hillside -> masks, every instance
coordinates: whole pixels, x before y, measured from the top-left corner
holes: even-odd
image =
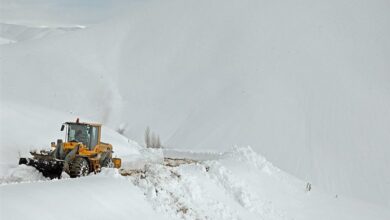
[[[144,130],[148,126],[160,136],[165,146],[187,150],[226,151],[235,145],[242,146],[249,145],[279,167],[334,194],[344,194],[386,206],[390,200],[389,172],[390,144],[390,79],[389,70],[390,46],[389,3],[385,1],[367,1],[363,0],[276,2],[248,0],[242,1],[170,0],[152,1],[99,3],[93,7],[57,1],[47,6],[46,11],[36,5],[21,2],[1,5],[1,33],[2,44],[0,48],[1,108],[7,110],[12,102],[27,106],[31,104],[104,123],[115,130],[120,127],[125,128],[125,136],[142,143]],[[20,42],[4,25],[16,25],[28,32]],[[46,136],[24,140],[34,147],[48,141]],[[17,125],[5,124],[10,127],[23,125],[30,119],[27,110]],[[33,27],[48,26],[51,34],[43,35]],[[12,130],[2,125],[2,140],[5,133],[19,131],[18,126]],[[61,27],[81,27],[72,31],[57,31]],[[56,117],[56,123],[49,123],[58,125],[64,120]]]

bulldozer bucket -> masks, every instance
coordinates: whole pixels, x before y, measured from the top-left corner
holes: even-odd
[[[43,174],[43,176],[53,179],[56,178],[60,179],[64,166],[64,162],[62,161],[52,159],[50,160],[45,159],[25,158],[20,158],[19,160],[19,164],[23,164],[34,167]]]

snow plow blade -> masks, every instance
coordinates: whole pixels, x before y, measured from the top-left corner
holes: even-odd
[[[20,158],[19,160],[19,164],[23,164],[34,167],[43,174],[43,176],[53,179],[56,178],[60,179],[64,166],[64,161],[55,160],[53,159],[49,160],[45,159],[25,158]]]

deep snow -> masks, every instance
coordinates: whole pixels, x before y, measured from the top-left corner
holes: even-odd
[[[124,134],[141,143],[146,125],[161,136],[164,145],[178,148],[223,151],[235,145],[243,146],[250,145],[280,167],[302,178],[317,184],[330,192],[346,194],[388,206],[390,199],[389,173],[390,143],[390,78],[389,71],[390,47],[389,2],[384,0],[369,1],[365,0],[274,2],[249,0],[241,1],[204,0],[130,1],[104,2],[76,4],[58,0],[48,4],[44,11],[37,5],[22,1],[3,1],[0,22],[25,27],[30,38],[17,43],[3,44],[0,52],[1,100],[18,100],[78,114],[106,124],[115,129],[121,126],[127,129]],[[83,24],[86,28],[43,37],[32,36],[35,30],[27,27],[72,27]]]
[[[58,219],[98,219],[104,217],[123,219],[268,219],[300,219],[304,220],[319,219],[361,220],[368,219],[384,220],[390,218],[390,211],[382,207],[347,198],[342,195],[328,195],[314,185],[309,192],[305,187],[306,183],[276,168],[263,157],[257,154],[249,147],[241,148],[237,147],[211,159],[209,152],[209,158],[198,162],[172,167],[149,161],[142,169],[135,170],[126,166],[120,171],[113,169],[104,169],[98,174],[76,179],[48,180],[42,177],[38,179],[38,174],[24,165],[19,166],[13,173],[24,178],[24,183],[14,184],[21,179],[9,179],[0,186],[0,219],[50,219],[54,217]],[[207,152],[197,153],[187,152],[186,157],[191,158],[207,155]],[[58,215],[58,208],[65,204],[76,209],[66,209]],[[133,175],[123,176],[119,173],[127,174],[133,170]],[[175,156],[171,150],[171,156]],[[23,212],[17,211],[23,208]]]
[[[0,219],[59,219],[67,219],[71,218],[82,219],[110,218],[123,219],[269,219],[343,219],[359,220],[368,219],[389,219],[390,213],[385,207],[377,206],[341,195],[324,193],[319,186],[313,184],[311,192],[306,190],[306,183],[278,169],[249,147],[235,147],[227,152],[207,151],[191,151],[180,149],[168,149],[160,150],[146,149],[131,141],[107,127],[103,128],[103,140],[112,143],[116,154],[123,159],[123,170],[103,169],[101,173],[83,178],[71,179],[64,173],[62,180],[48,180],[33,168],[23,165],[17,166],[18,154],[27,155],[29,150],[49,146],[48,140],[60,137],[59,124],[67,120],[73,120],[74,115],[59,112],[30,104],[26,106],[20,103],[8,102],[1,109],[1,124],[6,124],[11,126],[1,126],[1,136],[0,209]],[[172,158],[188,158],[191,163],[173,167],[163,165],[163,155]],[[59,213],[58,208],[67,205],[74,208]],[[121,176],[130,172],[134,174],[129,176]]]
[[[96,1],[96,4],[57,0],[49,3],[45,0],[34,4],[27,1],[2,0],[0,7],[0,60],[1,156],[0,173],[6,175],[14,168],[19,152],[26,154],[29,149],[48,146],[50,142],[61,136],[56,129],[64,120],[73,120],[78,117],[101,122],[114,129],[107,129],[108,139],[121,149],[130,166],[141,167],[147,162],[139,145],[112,131],[120,127],[125,128],[125,135],[141,143],[144,129],[149,126],[160,135],[165,145],[183,150],[224,152],[234,145],[244,146],[251,145],[255,151],[262,154],[279,167],[334,194],[344,194],[386,206],[390,205],[390,176],[388,171],[390,154],[390,80],[389,69],[390,47],[389,2],[385,0],[363,0],[275,2],[249,0],[241,1],[204,0],[130,1]],[[161,153],[146,152],[155,161],[161,161]]]
[[[4,186],[0,186],[0,218],[20,220],[29,219],[91,219],[102,219],[102,217],[110,219],[165,219],[155,212],[139,190],[123,178],[117,177],[113,175],[92,176],[87,178],[71,179],[66,179],[55,181],[36,182],[30,183],[12,184]]]

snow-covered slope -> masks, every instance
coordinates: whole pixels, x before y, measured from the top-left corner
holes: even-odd
[[[64,135],[58,130],[52,127],[65,121],[74,119],[75,115],[48,109],[30,104],[14,102],[2,102],[0,123],[8,126],[1,126],[1,133],[0,151],[1,155],[0,190],[0,219],[31,219],[48,220],[54,217],[58,219],[94,219],[104,217],[120,219],[239,219],[300,219],[304,220],[317,219],[361,220],[370,219],[384,220],[390,218],[390,213],[386,208],[339,195],[325,193],[315,184],[309,192],[306,187],[307,183],[281,171],[255,152],[250,147],[242,148],[237,147],[228,152],[201,152],[167,149],[164,154],[168,157],[196,159],[199,163],[187,164],[176,167],[164,166],[161,162],[161,152],[145,149],[107,127],[103,128],[103,140],[112,143],[116,154],[123,159],[124,175],[128,170],[139,169],[140,172],[124,177],[120,175],[116,169],[104,169],[100,174],[77,179],[68,179],[65,173],[62,180],[50,180],[45,178],[34,168],[23,165],[17,166],[18,152],[25,156],[30,149],[48,148],[47,141]],[[58,216],[58,209],[65,204],[78,204],[83,208],[76,208],[62,212]]]
[[[204,149],[223,150],[235,145],[250,145],[280,167],[329,191],[351,195],[388,206],[390,199],[389,173],[390,143],[390,77],[389,72],[390,44],[389,1],[346,0],[285,2],[246,0],[223,1],[219,0],[177,0],[121,2],[111,8],[122,8],[115,16],[98,15],[102,8],[80,7],[77,13],[61,4],[56,8],[51,4],[46,14],[33,4],[21,7],[19,13],[2,13],[1,21],[9,24],[22,18],[36,24],[51,17],[56,24],[50,26],[69,26],[69,13],[55,13],[59,8],[78,15],[70,19],[72,24],[86,25],[88,28],[48,38],[2,45],[0,49],[1,105],[7,105],[4,100],[18,100],[84,116],[104,123],[115,129],[124,125],[126,136],[142,141],[143,131],[148,125],[160,135],[165,145],[187,149]],[[18,11],[16,4],[4,9]],[[93,22],[86,20],[91,14],[96,18]],[[33,10],[23,14],[30,6]]]

